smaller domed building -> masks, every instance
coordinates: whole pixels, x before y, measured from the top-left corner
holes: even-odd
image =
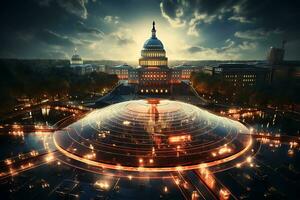
[[[71,66],[79,65],[83,65],[83,59],[79,56],[81,55],[77,54],[77,50],[75,47],[75,51],[74,54],[71,58],[70,62]]]
[[[77,50],[75,47],[74,54],[71,58],[70,61],[70,67],[73,68],[74,72],[80,75],[81,75],[93,72],[93,68],[91,64],[83,64],[83,60],[79,54],[78,55]]]

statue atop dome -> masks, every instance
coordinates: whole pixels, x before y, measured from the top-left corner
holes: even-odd
[[[156,32],[155,25],[155,21],[153,21],[152,34],[152,38],[156,38]]]

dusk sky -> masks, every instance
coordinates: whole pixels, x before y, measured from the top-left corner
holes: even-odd
[[[1,45],[0,58],[50,58],[54,59],[69,58],[73,53],[73,48],[77,48],[80,55],[85,59],[137,60],[144,42],[151,35],[152,21],[156,20],[157,36],[164,44],[169,60],[225,60],[235,59],[239,60],[254,59],[265,59],[266,53],[270,46],[281,47],[282,40],[286,40],[286,60],[300,60],[300,11],[300,1],[294,0],[179,0],[99,0],[5,0],[1,4],[0,18],[1,24],[0,41]]]

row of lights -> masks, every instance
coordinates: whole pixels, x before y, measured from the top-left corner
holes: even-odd
[[[148,90],[149,89],[144,90],[144,89],[139,90],[142,92],[140,93],[144,93],[145,90],[145,93],[150,93],[148,92],[155,93],[153,92],[157,93],[161,92],[159,93],[164,93],[162,92],[168,93],[168,91],[166,88],[165,90],[161,89],[160,90],[158,89],[154,89],[156,90],[152,89]]]

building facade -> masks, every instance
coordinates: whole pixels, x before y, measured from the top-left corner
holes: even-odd
[[[286,41],[284,41],[282,42],[282,46],[281,48],[273,47],[270,48],[268,54],[267,53],[267,58],[268,64],[272,64],[271,65],[275,64],[279,64],[283,63],[284,60],[285,50],[284,48]]]
[[[231,84],[236,87],[252,87],[257,85],[260,84],[270,83],[271,76],[270,69],[268,68],[258,67],[254,65],[247,64],[229,63],[227,64],[219,64],[218,66],[210,67],[205,67],[202,71],[213,76],[219,76],[223,80]]]
[[[172,72],[171,83],[176,84],[176,83],[180,83],[182,81],[186,82],[190,82],[190,79],[193,72],[199,72],[201,68],[185,64],[181,64],[183,65],[179,65],[172,68]]]
[[[109,74],[116,74],[119,80],[128,80],[129,78],[129,70],[130,72],[133,68],[127,64],[123,64],[121,65],[115,66],[110,68],[109,70]]]
[[[289,80],[296,80],[296,84],[297,82],[299,85],[300,75],[300,62],[298,61],[286,61],[284,60],[285,50],[284,46],[286,42],[287,41],[283,41],[282,43],[282,47],[280,48],[271,47],[268,52],[266,60],[267,60],[267,64],[265,66],[271,69],[271,82],[274,83]]]

